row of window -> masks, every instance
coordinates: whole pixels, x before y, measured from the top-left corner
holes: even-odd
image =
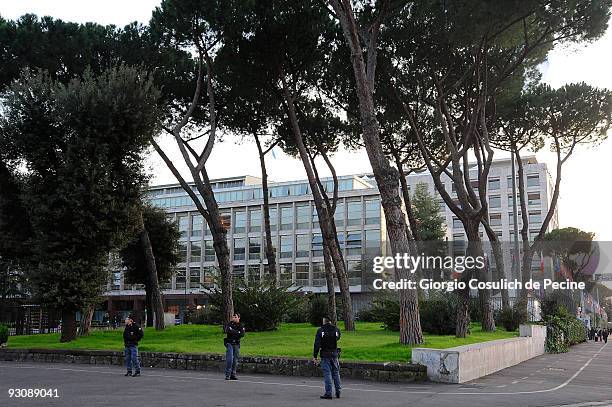
[[[295,264],[291,263],[278,263],[278,270],[277,280],[284,283],[293,283],[297,285],[308,286],[322,286],[326,285],[324,264],[321,262],[307,263],[309,262],[296,262]],[[190,267],[187,272],[181,270],[176,273],[174,277],[175,284],[172,287],[172,280],[160,285],[165,289],[179,289],[208,287],[213,286],[218,272],[217,268],[213,266],[204,266],[201,270],[200,267]],[[253,264],[247,265],[232,265],[232,273],[234,280],[241,280],[247,282],[259,282],[264,277],[270,278],[270,273],[265,265]],[[357,285],[361,283],[363,268],[361,260],[349,260],[346,262],[349,281],[350,285]]]
[[[315,206],[310,202],[301,202],[294,205],[283,205],[271,207],[269,211],[270,221],[270,226],[273,231],[279,230],[307,230],[319,227],[318,215]],[[360,226],[363,218],[365,225],[375,225],[380,224],[381,208],[379,198],[370,198],[363,201],[351,199],[338,202],[334,217],[335,225],[340,228],[345,227]],[[221,222],[227,231],[232,228],[233,233],[237,234],[249,232],[261,232],[263,228],[263,212],[261,206],[244,209],[234,209],[233,213],[224,213],[220,214]],[[201,215],[197,214],[188,215],[178,215],[178,224],[182,239],[189,236],[197,237],[211,234]]]
[[[526,188],[535,187],[539,187],[540,183],[539,174],[528,174],[526,177]],[[501,189],[501,182],[500,178],[489,178],[488,180],[487,189],[490,191],[498,190]],[[473,189],[478,190],[479,188],[479,182],[476,180],[472,180],[470,183]],[[507,188],[512,188],[512,176],[507,176]],[[456,192],[456,187],[454,183],[452,183],[452,193]],[[516,181],[516,185],[518,189],[519,178],[517,177]]]
[[[281,259],[294,258],[323,257],[323,239],[320,233],[312,234],[301,234],[280,236],[280,250],[276,255]],[[379,254],[381,250],[381,233],[379,229],[370,230],[339,233],[338,238],[341,249],[346,251],[346,255]],[[260,237],[250,237],[246,238],[233,238],[232,254],[233,260],[260,260],[264,257],[263,252],[265,241]],[[212,240],[204,240],[203,244],[199,241],[189,241],[189,259],[190,263],[209,262],[214,262],[216,258]],[[187,242],[180,242],[179,247],[179,262],[187,262],[188,248]],[[275,246],[274,251],[278,252]]]
[[[220,192],[215,190],[215,198],[218,203],[246,201],[259,199],[263,199],[263,192],[261,187],[254,188]],[[277,186],[269,188],[269,198],[275,198],[310,195],[310,189],[308,183]],[[192,200],[188,195],[183,196],[162,198],[158,197],[161,190],[156,190],[150,192],[151,202],[153,205],[165,208],[188,206],[193,206]],[[338,191],[345,191],[353,189],[353,179],[339,180]],[[333,190],[333,181],[323,181],[324,190],[331,193]],[[180,193],[184,192],[180,186],[173,188],[167,188],[165,193]],[[196,196],[201,197],[197,191]],[[231,181],[234,182],[242,182],[240,181]]]
[[[542,212],[538,210],[536,211],[529,211],[529,217],[528,215],[529,224],[538,224],[542,222]],[[490,226],[502,226],[502,213],[493,213],[489,215],[489,222]],[[453,216],[453,229],[463,228],[463,225],[459,218]],[[514,225],[514,216],[513,212],[508,212],[508,221],[509,225]],[[522,221],[521,213],[519,213],[518,219],[519,227],[521,227]]]

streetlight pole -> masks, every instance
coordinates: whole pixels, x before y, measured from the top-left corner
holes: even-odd
[[[512,266],[515,277],[519,274],[520,269],[519,265],[520,259],[520,250],[518,238],[518,217],[517,196],[516,179],[515,156],[514,149],[511,152],[511,162],[512,184],[512,194],[513,210],[514,244],[515,261],[513,261]],[[519,294],[516,292],[515,296]]]

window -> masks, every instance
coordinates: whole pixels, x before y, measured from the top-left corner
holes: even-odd
[[[362,208],[361,201],[347,201],[347,226],[360,226],[361,224]]]
[[[252,260],[259,260],[261,256],[261,239],[258,237],[250,237],[248,238],[249,244],[249,259]]]
[[[220,219],[221,223],[225,230],[229,231],[229,230],[231,226],[231,214],[227,213],[224,213],[220,214]]]
[[[492,208],[500,208],[501,206],[501,197],[499,196],[490,196],[489,199],[489,207]]]
[[[178,223],[180,235],[181,238],[186,238],[188,235],[189,222],[189,218],[187,216],[183,215],[178,217]]]
[[[191,219],[192,219],[192,227],[191,236],[194,237],[198,237],[202,235],[202,233],[203,219],[201,215],[193,215]]]
[[[252,264],[248,266],[248,274],[247,278],[250,285],[252,283],[256,284],[259,283],[261,279],[260,272],[260,265],[258,264],[254,265]]]
[[[309,257],[310,241],[309,235],[304,234],[302,235],[297,235],[296,238],[296,245],[295,256],[298,257]]]
[[[509,212],[508,215],[509,221],[509,225],[510,229],[513,229],[514,225],[514,214],[513,212]],[[517,218],[518,226],[520,229],[522,226],[522,217],[520,211]]]
[[[530,211],[529,214],[529,222],[530,224],[539,223],[542,221],[541,216],[541,211]]]
[[[270,225],[271,231],[276,231],[278,228],[278,209],[275,207],[270,207],[269,210]]]
[[[245,233],[246,231],[246,212],[244,211],[235,211],[234,214],[234,233]]]
[[[312,209],[312,227],[315,228],[319,228],[319,220],[317,211],[315,206],[313,204]]]
[[[310,203],[304,204],[296,204],[296,229],[308,229],[310,226]]]
[[[366,254],[379,255],[382,253],[381,246],[381,233],[379,229],[375,229],[371,230],[365,230],[365,238]]]
[[[309,285],[309,264],[307,263],[296,263],[296,279],[295,281],[296,285]]]
[[[234,281],[238,282],[239,281],[244,281],[245,275],[245,266],[243,265],[235,265],[234,263],[232,271]]]
[[[488,180],[488,189],[491,190],[499,190],[500,188],[500,179],[498,178],[493,178]]]
[[[287,263],[285,264],[283,263],[279,265],[280,277],[280,281],[286,283],[291,283],[292,281],[292,265],[291,263]]]
[[[189,287],[192,288],[200,288],[200,268],[198,267],[191,267],[189,271]]]
[[[281,222],[281,230],[289,230],[293,229],[293,208],[290,206],[281,206],[280,210]]]
[[[362,236],[361,232],[349,232],[346,236],[347,255],[361,255],[362,240]]]
[[[249,210],[249,232],[260,232],[262,229],[262,210],[259,208],[252,208],[250,209]]]
[[[540,205],[540,193],[538,192],[534,192],[536,193],[528,193],[527,200],[528,198],[528,205]]]
[[[217,269],[213,266],[205,266],[203,269],[203,279],[204,285],[208,287],[212,287],[214,285],[214,281],[217,274]]]
[[[347,272],[349,280],[349,285],[357,285],[361,283],[362,269],[362,263],[360,260],[354,261],[356,260],[349,260],[347,263]]]
[[[246,240],[245,238],[235,238],[234,241],[234,260],[245,260]]]
[[[190,262],[195,262],[199,263],[201,260],[201,246],[200,242],[190,242],[191,249]]]
[[[463,225],[459,218],[455,217],[453,217],[453,228],[463,228]]]
[[[325,268],[323,263],[313,263],[312,268],[313,273],[312,280],[312,285],[315,286],[321,286],[326,285]]]
[[[537,187],[540,185],[539,180],[539,175],[537,174],[533,174],[531,175],[527,175],[527,187]]]
[[[183,263],[186,262],[187,256],[187,244],[185,243],[179,243],[179,250],[178,248],[179,256],[179,263]]]
[[[345,207],[344,203],[339,200],[336,207],[336,211],[334,215],[334,218],[335,224],[338,229],[342,229],[344,226]]]
[[[501,226],[502,224],[501,214],[497,213],[499,214],[491,214],[489,218],[490,226]]]
[[[311,248],[312,256],[315,257],[322,257],[323,255],[323,239],[321,234],[313,234],[312,237],[311,244]]]
[[[281,236],[280,253],[280,257],[283,258],[291,258],[293,255],[293,236]]]
[[[439,211],[441,212],[445,212],[446,210],[446,204],[444,200],[440,200],[439,203]]]
[[[186,287],[186,270],[182,269],[178,269],[176,272],[175,281],[175,289],[185,289]]]
[[[212,240],[205,240],[204,243],[204,261],[208,262],[212,262],[215,261],[215,254],[213,242]]]
[[[376,224],[380,224],[380,215],[381,211],[380,200],[378,197],[373,199],[369,199],[365,200],[365,224],[367,225]]]
[[[508,206],[509,208],[513,208],[514,204],[513,197],[512,195],[508,195]],[[517,205],[520,205],[520,200],[519,196],[516,197],[517,203]]]

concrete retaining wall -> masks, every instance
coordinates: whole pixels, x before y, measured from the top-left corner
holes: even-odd
[[[520,325],[520,337],[486,342],[445,349],[414,348],[412,354],[412,362],[427,366],[427,377],[432,381],[450,383],[463,383],[495,372],[543,354],[546,335],[546,327],[537,325]]]
[[[6,348],[0,350],[0,360],[5,361],[29,362],[71,363],[110,365],[123,365],[123,352],[113,351],[29,349],[16,349]],[[427,380],[426,367],[421,365],[400,363],[350,362],[341,360],[341,376],[350,378],[390,382],[406,382]],[[224,356],[217,354],[192,354],[140,352],[142,368],[149,367],[223,372],[225,367]],[[252,357],[246,356],[241,358],[238,372],[295,376],[322,376],[321,369],[313,365],[309,359],[270,357]]]

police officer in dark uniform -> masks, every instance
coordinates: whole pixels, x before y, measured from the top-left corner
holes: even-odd
[[[141,375],[138,351],[138,344],[144,335],[142,328],[134,322],[134,317],[131,315],[125,319],[125,328],[123,334],[125,348],[124,352],[125,364],[127,371],[126,376],[130,376],[135,377]]]
[[[323,317],[323,327],[318,329],[315,338],[313,354],[313,363],[316,364],[319,353],[321,357],[321,366],[324,374],[325,392],[320,398],[325,399],[332,399],[332,379],[334,385],[336,398],[340,398],[341,392],[341,388],[339,368],[339,356],[340,350],[336,344],[340,340],[341,334],[338,328],[331,324],[329,317]]]
[[[245,329],[240,322],[240,314],[236,313],[232,316],[231,321],[225,327],[226,338],[224,340],[224,344],[226,348],[226,359],[225,380],[237,380],[236,371],[240,355],[240,340],[245,334]]]

